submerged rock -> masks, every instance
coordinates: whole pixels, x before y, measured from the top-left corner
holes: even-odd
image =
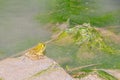
[[[80,79],[81,80],[105,80],[99,77],[95,74],[89,74],[89,75],[85,77]]]

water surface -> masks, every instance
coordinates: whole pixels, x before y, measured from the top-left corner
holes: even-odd
[[[38,0],[1,0],[0,4],[0,51],[2,55],[2,57],[8,55],[14,54],[18,52],[22,51],[30,47],[31,47],[41,41],[44,41],[48,39],[50,35],[50,32],[49,32],[41,26],[39,22],[38,24],[36,20],[35,21],[35,17],[41,10],[42,12],[43,8],[40,4]]]

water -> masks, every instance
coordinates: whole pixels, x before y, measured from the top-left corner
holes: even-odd
[[[0,11],[0,48],[1,58],[24,50],[30,47],[31,47],[41,41],[43,41],[48,40],[51,33],[45,29],[35,20],[35,16],[43,10],[43,6],[41,9],[41,7],[38,0],[1,0]]]
[[[51,34],[51,32],[50,32],[43,27],[42,26],[42,25],[35,20],[35,16],[39,13],[45,10],[45,6],[44,4],[40,5],[39,0],[0,0],[0,54],[1,54],[0,58],[2,58],[8,56],[13,55],[17,53],[25,50],[35,45],[39,42],[48,40],[50,38]],[[66,64],[68,66],[77,67],[82,65],[86,65],[99,63],[103,63],[104,64],[99,67],[106,68],[120,68],[119,65],[120,67],[119,61],[120,63],[120,58],[119,60],[120,55],[115,55],[99,53],[94,54],[92,53],[84,53],[80,51],[80,53],[79,54],[77,46],[73,45],[66,45],[64,46],[56,44],[52,43],[54,44],[51,44],[47,45],[47,56],[55,60],[56,61],[65,68]],[[45,2],[43,0],[41,1]]]

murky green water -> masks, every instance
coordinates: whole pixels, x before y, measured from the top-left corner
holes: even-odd
[[[41,9],[41,4],[40,6],[38,0],[0,0],[0,31],[0,48],[1,58],[8,55],[14,54],[18,52],[22,51],[37,44],[38,42],[48,40],[48,37],[49,39],[51,33],[45,29],[35,20],[35,16],[41,11],[43,10],[43,6]]]
[[[0,0],[0,54],[1,54],[0,58],[2,58],[6,56],[12,55],[25,50],[35,45],[39,42],[48,40],[50,38],[51,34],[52,33],[47,30],[35,20],[35,16],[40,12],[44,10],[43,4],[41,5],[39,4],[39,0]],[[78,48],[77,46],[73,45],[67,45],[63,46],[59,45],[52,43],[54,44],[48,44],[47,47],[47,56],[55,60],[64,67],[67,65],[73,67],[84,65],[86,65],[95,63],[101,63],[103,64],[98,67],[105,68],[120,68],[120,58],[119,60],[120,55],[117,54],[115,55],[99,53],[94,53],[96,54],[90,53],[82,53],[77,54]]]

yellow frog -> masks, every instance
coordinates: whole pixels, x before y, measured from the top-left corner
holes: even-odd
[[[38,60],[42,58],[45,54],[45,51],[46,47],[44,43],[39,43],[38,45],[28,50],[25,54],[25,56],[26,56],[33,60]]]

